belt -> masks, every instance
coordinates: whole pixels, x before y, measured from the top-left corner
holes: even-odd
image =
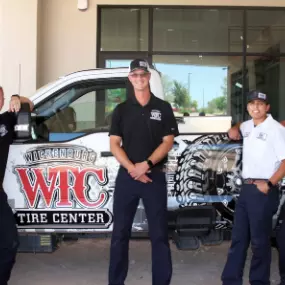
[[[266,182],[269,180],[267,179],[259,179],[247,178],[249,179],[244,179],[243,182],[245,184],[254,184],[256,182]]]

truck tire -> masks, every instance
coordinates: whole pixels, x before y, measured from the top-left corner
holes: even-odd
[[[231,141],[226,134],[218,134],[216,135],[204,135],[193,141],[184,151],[178,160],[178,166],[175,178],[174,191],[179,207],[183,207],[201,205],[214,202],[210,197],[216,197],[217,201],[214,205],[218,212],[231,223],[233,219],[233,215],[236,199],[238,198],[241,184],[241,162],[242,146],[240,141],[236,142]],[[226,201],[220,196],[231,197],[231,202]]]

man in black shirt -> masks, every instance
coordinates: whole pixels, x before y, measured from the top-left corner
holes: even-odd
[[[7,196],[3,189],[3,183],[9,150],[9,148],[13,141],[14,127],[16,123],[16,117],[15,112],[19,112],[22,103],[29,103],[32,109],[34,104],[27,98],[16,95],[13,95],[10,102],[9,111],[0,115],[0,190],[0,285],[7,285],[9,280],[12,269],[14,265],[18,246],[18,235],[15,221],[13,213],[7,201]],[[0,87],[0,111],[4,104],[4,93],[2,87]]]
[[[116,107],[113,114],[110,132],[110,147],[113,154],[120,163],[120,167],[116,181],[113,206],[114,222],[111,244],[109,275],[109,285],[123,285],[128,271],[128,259],[129,241],[134,217],[140,198],[142,198],[147,217],[152,248],[152,285],[166,285],[170,284],[172,273],[172,264],[168,238],[167,211],[167,189],[164,165],[167,160],[167,155],[174,143],[174,137],[178,135],[178,127],[170,104],[156,97],[151,93],[149,83],[151,75],[146,60],[137,59],[131,62],[129,78],[134,90],[134,95]]]

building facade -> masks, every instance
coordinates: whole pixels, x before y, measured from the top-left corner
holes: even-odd
[[[231,115],[234,121],[243,120],[245,112],[244,96],[249,89],[257,88],[269,94],[271,99],[272,114],[278,119],[285,119],[285,63],[285,0],[279,0],[183,0],[158,0],[154,2],[146,0],[136,1],[121,1],[89,0],[87,10],[78,9],[78,0],[0,0],[0,81],[7,95],[17,93],[26,96],[32,95],[37,88],[65,74],[79,70],[100,67],[108,67],[127,66],[131,59],[138,57],[145,58],[161,72],[167,98],[173,101],[173,92],[183,92],[190,95],[190,102],[185,102],[185,109],[193,113],[204,110],[210,114]]]

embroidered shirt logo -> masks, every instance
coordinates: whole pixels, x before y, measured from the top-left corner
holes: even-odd
[[[267,137],[267,134],[266,133],[262,133],[262,132],[258,134],[257,139],[261,139],[261,140],[265,141]]]
[[[161,121],[161,112],[158,110],[152,110],[151,113],[150,119],[154,120]]]
[[[6,126],[2,124],[0,126],[0,137],[4,137],[8,132]]]

